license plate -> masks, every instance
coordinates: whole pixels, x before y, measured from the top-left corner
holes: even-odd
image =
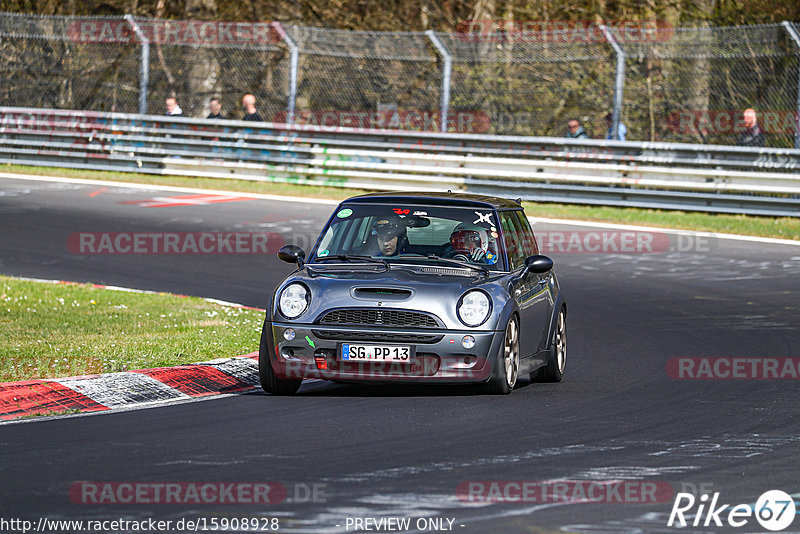
[[[368,361],[372,362],[407,363],[412,363],[412,351],[410,346],[385,345],[342,344],[341,349],[341,361]]]

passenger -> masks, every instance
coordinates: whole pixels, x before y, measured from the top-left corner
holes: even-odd
[[[449,245],[451,250],[446,251],[444,255],[455,259],[459,259],[476,263],[495,264],[498,260],[497,247],[495,238],[490,235],[489,230],[480,226],[463,223],[459,223],[451,233]]]
[[[405,252],[405,248],[408,242],[407,235],[407,227],[404,221],[397,217],[380,217],[375,223],[370,234],[375,237],[376,243],[379,249],[378,254],[384,256],[396,256]]]

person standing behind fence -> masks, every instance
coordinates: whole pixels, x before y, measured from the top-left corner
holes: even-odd
[[[568,130],[566,134],[566,138],[581,139],[588,139],[588,135],[577,119],[573,118],[568,120]]]
[[[751,108],[748,108],[743,111],[745,129],[738,137],[736,143],[739,146],[744,146],[761,147],[765,146],[765,137],[763,131],[757,121],[757,116],[755,110]]]
[[[207,117],[207,119],[222,119],[226,118],[221,114],[221,100],[217,97],[212,97],[209,102],[210,113]]]
[[[167,116],[182,116],[182,109],[178,105],[175,97],[167,97],[165,101],[166,113]]]
[[[256,100],[254,94],[245,94],[242,99],[242,106],[244,110],[245,114],[242,120],[249,121],[255,121],[262,122],[263,120],[259,113],[257,111],[255,106]]]
[[[625,124],[620,121],[618,125],[618,137],[614,136],[612,131],[613,129],[613,117],[612,113],[608,113],[605,117],[607,128],[607,135],[606,139],[615,140],[626,141],[627,128]]]

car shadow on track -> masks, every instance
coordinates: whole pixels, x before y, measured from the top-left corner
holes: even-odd
[[[359,383],[337,382],[322,380],[305,382],[296,395],[307,397],[427,397],[480,396],[485,395],[480,385],[471,384],[467,385],[408,384],[386,383]],[[515,387],[515,391],[523,390],[530,386],[541,385],[541,383],[520,379]],[[269,395],[262,391],[258,391],[262,394]]]

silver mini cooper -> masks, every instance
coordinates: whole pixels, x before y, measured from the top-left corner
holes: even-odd
[[[471,194],[377,193],[349,198],[336,208],[308,256],[295,245],[285,245],[279,252],[280,259],[298,266],[277,288],[267,308],[259,349],[259,371],[262,388],[272,394],[294,394],[306,378],[352,382],[367,381],[452,384],[481,384],[487,393],[510,394],[521,373],[530,373],[531,379],[561,381],[566,363],[566,306],[550,259],[539,254],[536,240],[519,202]]]

